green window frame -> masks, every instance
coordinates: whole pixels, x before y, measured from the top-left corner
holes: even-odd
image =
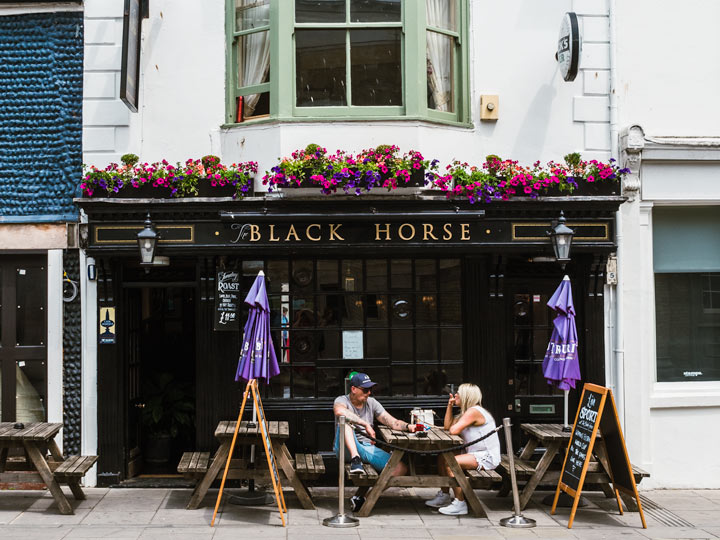
[[[226,0],[227,72],[226,127],[270,121],[379,120],[420,120],[466,127],[470,126],[470,96],[468,70],[468,0],[452,0],[455,23],[454,27],[428,24],[426,0],[403,0],[400,22],[350,22],[350,0],[346,0],[346,17],[344,22],[330,23],[295,23],[295,0],[269,0],[269,23],[252,28],[236,28],[236,7],[243,0]],[[353,106],[348,98],[348,105],[306,107],[297,105],[296,86],[296,31],[320,28],[346,31],[346,67],[347,86],[351,88],[350,31],[359,28],[401,28],[402,88],[402,104],[383,106]],[[449,40],[452,57],[449,74],[453,88],[448,111],[429,108],[428,73],[428,38],[430,34]],[[269,80],[258,84],[241,86],[238,49],[244,37],[261,32],[269,32]],[[247,117],[238,122],[238,98],[251,99],[259,94],[267,94],[269,114],[263,116]]]

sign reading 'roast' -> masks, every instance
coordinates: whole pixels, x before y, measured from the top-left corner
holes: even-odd
[[[213,328],[217,331],[239,331],[239,301],[240,289],[239,272],[235,271],[218,271],[217,275],[215,299],[215,315]]]

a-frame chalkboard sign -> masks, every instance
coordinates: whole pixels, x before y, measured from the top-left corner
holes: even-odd
[[[598,457],[610,476],[620,513],[623,514],[620,492],[635,498],[643,527],[647,528],[630,461],[623,437],[613,396],[609,388],[586,383],[583,390],[553,503],[550,513],[554,515],[561,490],[574,498],[567,528],[572,527],[583,485],[599,430],[603,439],[597,450]]]
[[[246,385],[240,410],[236,424],[233,437],[229,451],[212,519],[211,526],[213,526],[221,500],[226,479],[230,465],[239,429],[248,397],[252,396],[253,402],[257,412],[257,417],[260,428],[260,432],[264,447],[277,504],[279,509],[283,525],[286,526],[285,514],[288,512],[284,498],[276,461],[273,451],[272,445],[269,434],[267,422],[259,393],[258,384],[256,379],[251,379]]]

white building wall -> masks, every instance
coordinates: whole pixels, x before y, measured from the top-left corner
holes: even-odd
[[[647,0],[615,1],[617,35],[618,115],[621,129],[639,124],[645,132],[640,138],[635,168],[641,185],[639,195],[621,207],[625,255],[618,271],[623,274],[624,373],[625,423],[628,448],[633,460],[651,472],[652,476],[642,487],[720,488],[720,466],[716,465],[714,448],[720,443],[720,432],[706,427],[720,423],[720,382],[656,383],[654,278],[652,256],[652,208],[661,205],[720,205],[720,109],[716,90],[720,82],[720,36],[717,32],[717,22],[720,18],[720,4],[711,0],[692,0],[681,4]]]

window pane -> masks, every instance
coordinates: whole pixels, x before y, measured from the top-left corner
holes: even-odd
[[[45,420],[46,416],[46,366],[44,361],[18,361],[16,369],[16,420],[19,422],[41,422]]]
[[[317,263],[318,283],[317,283],[319,291],[335,291],[340,290],[338,274],[338,260],[318,260]]]
[[[268,31],[262,31],[239,37],[237,41],[238,75],[238,87],[251,86],[267,82],[269,81],[270,41]],[[245,103],[247,104],[249,96],[246,96]]]
[[[342,327],[359,327],[364,325],[364,312],[363,297],[359,295],[346,295],[344,298],[345,305],[342,320]]]
[[[342,311],[343,295],[329,294],[327,295],[321,294],[317,296],[318,321],[317,324],[321,327],[334,327],[338,326],[340,319],[340,314]]]
[[[367,351],[365,356],[371,358],[389,358],[388,334],[388,330],[369,330],[366,332],[367,340]]]
[[[392,356],[391,360],[394,362],[406,362],[413,361],[413,330],[393,330],[390,335],[392,344]]]
[[[437,346],[437,329],[420,329],[415,331],[416,345],[416,360],[426,360],[437,361],[438,359]]]
[[[445,387],[441,393],[446,394],[449,392],[449,387],[446,385],[453,384],[455,389],[456,388],[465,381],[463,373],[463,364],[452,364],[450,365],[444,365],[442,368],[447,382]]]
[[[350,17],[352,22],[378,22],[401,21],[401,0],[350,0]]]
[[[341,369],[333,368],[328,369],[317,369],[318,383],[318,396],[323,397],[335,397],[345,393],[344,390],[343,374]]]
[[[713,280],[708,280],[708,274],[678,273],[657,273],[655,279],[657,380],[661,382],[678,381],[720,380],[720,312],[716,309],[708,309],[702,300]],[[716,278],[720,273],[709,274]]]
[[[392,386],[394,395],[406,395],[404,396],[414,395],[413,372],[413,366],[392,366]]]
[[[441,259],[439,262],[440,272],[439,270],[440,280],[440,290],[447,291],[461,291],[461,270],[460,261],[457,259]]]
[[[428,30],[427,35],[427,71],[428,75],[427,88],[427,94],[428,108],[446,112],[454,112],[454,75],[453,71],[455,42],[455,38]]]
[[[391,29],[366,29],[350,31],[351,47],[352,94],[352,104],[360,106],[397,106],[402,105],[401,28]]]
[[[460,294],[444,293],[439,296],[440,302],[440,318],[441,324],[459,324],[462,322],[461,311],[461,305]]]
[[[46,275],[44,267],[25,267],[16,269],[16,343],[21,346],[28,345],[43,345],[45,338],[45,315],[44,310],[46,283]]]
[[[295,36],[296,46],[296,106],[347,106],[345,70],[346,62],[345,30],[296,30]]]
[[[340,337],[339,332],[332,330],[327,330],[318,332],[318,357],[324,359],[335,359],[340,358],[341,354],[340,345]]]
[[[292,262],[292,287],[293,291],[306,290],[311,290],[312,288],[314,273],[313,264],[313,260],[296,260]]]
[[[457,20],[457,0],[426,0],[426,16],[428,25],[453,31],[457,31],[458,27]]]
[[[314,332],[303,330],[289,331],[290,359],[290,363],[314,363],[317,357],[317,337]]]
[[[269,25],[269,15],[270,13],[269,0],[235,0],[235,30],[239,31],[262,27]]]
[[[410,289],[412,286],[412,261],[409,259],[394,259],[390,261],[391,271],[391,289]]]
[[[267,266],[266,277],[268,292],[289,292],[288,273],[288,260],[281,260],[279,261],[268,261]]]
[[[348,292],[361,291],[363,286],[363,267],[362,260],[344,260],[342,263],[342,279],[343,289]]]
[[[387,261],[383,259],[374,259],[370,260],[367,260],[366,264],[367,274],[367,291],[372,292],[382,292],[387,290]]]
[[[435,294],[426,293],[424,294],[417,295],[417,317],[416,322],[418,325],[433,324],[437,324],[437,298]]]
[[[280,374],[270,379],[270,393],[273,398],[283,398],[287,399],[291,398],[291,369],[287,366],[280,366]]]
[[[447,384],[447,374],[437,364],[423,365],[417,365],[417,378],[418,386],[417,391],[418,395],[442,395]]]
[[[237,101],[242,100],[242,114],[237,113],[236,120],[237,124],[251,118],[270,115],[270,92],[262,92],[264,93],[250,94],[246,96],[239,96]]]
[[[293,397],[315,397],[315,378],[316,368],[308,366],[306,367],[293,368],[293,383],[292,387]]]
[[[297,23],[316,22],[324,23],[339,22],[345,22],[346,18],[345,0],[295,0],[295,19]]]
[[[367,294],[366,297],[367,323],[368,326],[381,327],[387,327],[388,323],[387,310],[388,300],[386,295]]]
[[[436,260],[432,259],[428,260],[419,259],[415,261],[415,267],[416,291],[436,291]]]
[[[463,357],[462,352],[462,329],[455,329],[443,328],[440,330],[441,336],[440,359],[443,361],[461,361]]]

